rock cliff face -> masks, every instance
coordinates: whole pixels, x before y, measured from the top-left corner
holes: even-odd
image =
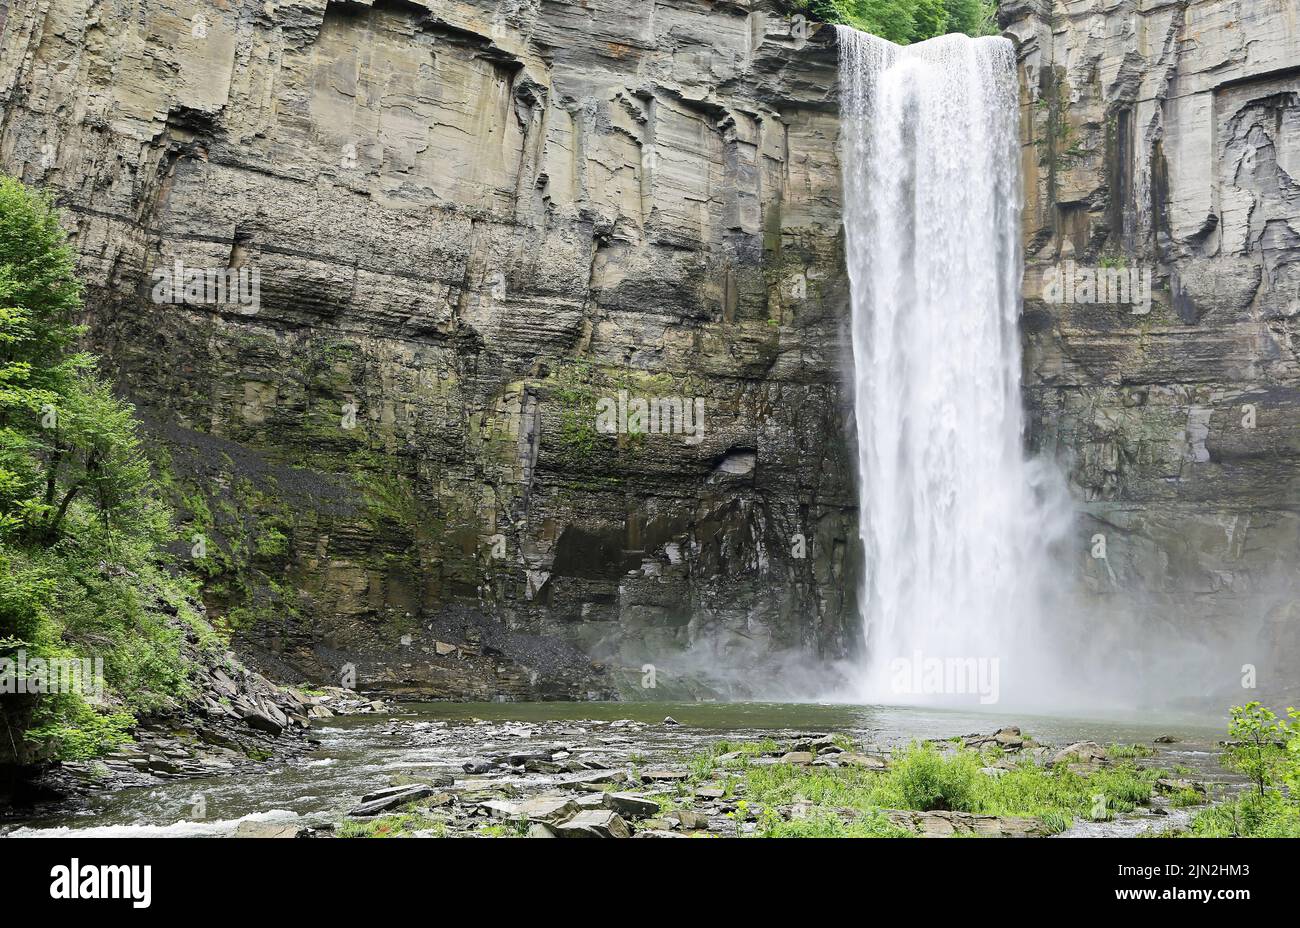
[[[0,166],[54,192],[66,212],[86,280],[90,339],[156,434],[187,523],[181,554],[205,576],[207,604],[276,675],[334,682],[354,670],[358,686],[473,698],[605,695],[628,681],[672,692],[682,667],[741,668],[781,651],[828,659],[855,646],[855,500],[841,378],[845,304],[831,29],[810,38],[771,2],[568,0],[270,0],[0,0]],[[636,413],[638,398],[673,418],[672,434],[605,433],[594,426],[604,400]],[[183,291],[193,269],[245,284],[241,292]],[[758,673],[743,682],[756,691],[774,682]]]
[[[145,415],[182,502],[189,539],[176,550],[206,576],[207,603],[274,674],[335,682],[353,666],[360,686],[473,698],[601,695],[655,678],[659,695],[682,692],[682,669],[756,668],[763,657],[835,659],[858,646],[856,520],[849,393],[842,389],[847,346],[833,31],[794,29],[781,4],[759,0],[452,0],[357,2],[0,0],[0,166],[57,193],[87,277],[90,338]],[[1294,0],[1008,0],[999,15],[1020,49],[1024,98],[1026,395],[1034,444],[1064,462],[1083,513],[1074,556],[1082,597],[1149,604],[1159,623],[1205,625],[1206,640],[1248,640],[1263,675],[1295,666],[1300,519],[1300,42]],[[634,408],[637,398],[703,414],[702,433],[605,434],[594,427],[598,410]],[[158,291],[180,261],[186,268],[258,273],[244,299]],[[1094,290],[1044,288],[1083,269],[1134,281],[1137,293],[1098,301]],[[763,692],[777,680],[752,669],[742,685]]]
[[[1026,275],[1024,321],[1027,390],[1036,443],[1064,459],[1088,519],[1078,537],[1077,556],[1089,595],[1122,600],[1135,590],[1147,594],[1150,608],[1138,621],[1203,626],[1206,641],[1246,643],[1206,686],[1240,690],[1242,663],[1256,663],[1261,687],[1294,684],[1300,649],[1300,258],[1300,17],[1295,0],[1182,0],[1171,2],[1012,0],[1001,5],[1001,22],[1018,43],[1023,75]],[[1069,272],[1081,282],[1084,269],[1152,275],[1151,304],[1075,289],[1073,299],[1052,300],[1051,284]],[[1096,534],[1105,535],[1107,557],[1091,557]]]

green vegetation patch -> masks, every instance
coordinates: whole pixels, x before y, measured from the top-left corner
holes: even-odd
[[[74,661],[91,670],[78,680],[40,681],[34,673],[8,682],[36,700],[28,726],[6,747],[21,759],[80,759],[98,755],[125,741],[138,715],[172,708],[189,695],[191,678],[181,647],[186,624],[204,640],[212,634],[194,608],[195,584],[169,573],[164,546],[175,538],[171,514],[145,452],[132,406],[116,397],[91,355],[75,350],[83,331],[71,321],[82,305],[71,252],[50,201],[0,174],[0,654],[9,664],[68,668]]]
[[[816,21],[849,25],[899,44],[908,44],[950,33],[962,33],[973,36],[997,34],[995,0],[802,0],[796,7]]]
[[[1186,834],[1195,837],[1300,837],[1300,710],[1289,708],[1284,719],[1257,701],[1232,708],[1228,733],[1229,739],[1223,760],[1224,766],[1247,777],[1250,788],[1235,798],[1200,811],[1193,820]]]
[[[1000,759],[1000,752],[963,749],[941,751],[931,743],[915,743],[895,754],[890,769],[882,771],[858,766],[814,767],[786,764],[754,764],[753,758],[778,750],[774,741],[737,744],[722,742],[690,759],[691,782],[723,775],[728,791],[740,796],[741,819],[753,814],[761,837],[798,837],[911,836],[913,832],[889,821],[885,810],[941,811],[1036,818],[1052,833],[1067,829],[1077,819],[1104,819],[1149,803],[1161,770],[1140,767],[1128,761],[1085,773],[1069,769],[1067,765],[1040,766],[1027,757],[992,776],[981,769]],[[778,810],[802,803],[807,813],[802,818],[786,821]]]

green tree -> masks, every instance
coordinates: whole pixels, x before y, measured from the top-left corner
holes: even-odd
[[[988,0],[944,0],[943,4],[947,13],[947,31],[964,33],[973,36],[997,34],[996,5]]]
[[[949,28],[949,12],[944,0],[915,0],[912,6],[911,13],[913,24],[912,29],[907,41],[914,42],[945,34],[953,30]]]
[[[28,658],[102,658],[110,699],[100,706],[85,692],[40,693],[30,711],[27,731],[7,734],[0,758],[24,754],[17,742],[35,746],[36,757],[91,757],[126,738],[135,714],[172,707],[188,691],[190,671],[181,650],[180,617],[201,635],[212,633],[191,606],[192,587],[163,569],[163,544],[173,536],[170,513],[152,476],[132,407],[114,395],[110,384],[96,374],[94,357],[78,350],[81,291],[71,253],[51,202],[0,174],[0,657],[24,652]]]
[[[916,42],[951,32],[961,32],[974,36],[996,33],[994,0],[806,0],[798,7],[816,21],[846,24],[900,44]]]
[[[1225,753],[1225,765],[1250,779],[1255,786],[1259,796],[1263,797],[1268,789],[1276,786],[1287,771],[1288,743],[1296,734],[1287,723],[1257,701],[1232,708],[1228,734],[1232,742]]]
[[[71,254],[51,203],[10,177],[0,176],[0,537],[17,537],[47,546],[56,543],[78,514],[95,519],[110,544],[115,524],[140,516],[146,507],[142,491],[149,479],[148,465],[139,447],[133,408],[114,397],[110,388],[94,374],[94,358],[74,349],[81,331],[74,321],[81,293]],[[73,512],[76,503],[85,503],[85,512]]]

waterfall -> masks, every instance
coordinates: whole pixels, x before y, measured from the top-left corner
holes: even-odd
[[[1020,383],[1020,189],[1015,56],[1009,40],[948,35],[904,48],[841,25],[839,38],[846,246],[851,288],[861,536],[866,562],[861,599],[866,647],[856,683],[858,699],[894,703],[1034,702],[1058,671],[1051,659],[1044,610],[1048,549],[1063,525],[1064,491],[1024,454]]]

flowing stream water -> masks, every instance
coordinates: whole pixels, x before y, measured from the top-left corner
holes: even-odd
[[[790,740],[800,732],[838,732],[882,748],[901,746],[916,738],[947,738],[979,731],[989,732],[1014,720],[1039,739],[1059,745],[1080,739],[1147,743],[1164,734],[1178,738],[1149,762],[1165,766],[1186,765],[1208,780],[1222,780],[1215,742],[1218,727],[1192,719],[1153,721],[1141,718],[1084,720],[1024,715],[1013,719],[981,712],[924,708],[782,703],[448,703],[404,704],[385,714],[337,718],[315,723],[311,733],[321,741],[318,751],[293,761],[271,764],[255,775],[240,770],[205,778],[180,778],[157,785],[92,793],[85,798],[20,809],[0,810],[0,837],[117,837],[228,836],[244,823],[286,823],[324,825],[341,821],[362,795],[401,777],[417,780],[439,772],[457,777],[457,790],[516,788],[530,794],[551,792],[591,775],[497,772],[486,778],[466,775],[461,766],[501,751],[527,751],[541,745],[567,744],[577,755],[598,757],[613,769],[682,765],[690,755],[721,738]],[[1109,833],[1173,821],[1149,818],[1101,824]],[[620,727],[619,719],[643,723],[636,728]],[[681,725],[660,724],[669,714]]]
[[[867,701],[936,703],[958,699],[968,703],[976,685],[981,701],[1035,705],[1060,676],[1043,616],[1048,550],[1068,522],[1068,501],[1061,483],[1024,455],[1020,384],[1020,189],[1015,56],[1009,40],[948,35],[905,48],[842,25],[839,30],[845,226],[851,288],[856,417],[859,450],[860,532],[866,556],[863,606],[867,651],[854,696]]]

